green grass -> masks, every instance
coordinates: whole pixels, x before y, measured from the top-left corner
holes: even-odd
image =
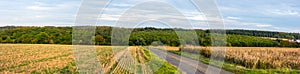
[[[146,49],[142,47],[139,48],[142,49],[146,55],[149,59],[150,61],[151,59],[151,63],[147,65],[153,70],[154,70],[156,71],[152,73],[157,74],[181,74],[181,71],[180,71],[174,66],[164,60],[160,58],[155,54]]]
[[[151,58],[151,56],[150,51],[149,51],[145,49],[143,49],[144,54],[144,58],[145,60],[143,61],[148,62],[149,62]]]
[[[236,74],[300,74],[300,70],[295,70],[285,69],[287,70],[279,69],[252,69],[246,68],[242,66],[237,64],[231,63],[225,61],[222,67],[222,69],[232,72]],[[182,55],[182,56],[196,60],[197,60],[206,64],[209,64],[210,62],[210,58],[205,57],[201,55],[197,54],[190,53],[177,51],[167,51],[178,55]],[[213,63],[212,65],[214,65]]]

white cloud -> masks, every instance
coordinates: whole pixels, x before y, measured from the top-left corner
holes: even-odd
[[[78,2],[72,1],[70,2],[66,2],[55,4],[49,4],[41,2],[34,2],[33,5],[28,6],[24,7],[29,10],[45,10],[49,11],[54,10],[66,10],[71,8],[75,8],[79,7],[80,3]]]
[[[274,26],[270,24],[266,24],[256,23],[251,23],[254,25],[258,27],[271,27]]]
[[[25,8],[28,8],[26,9],[33,10],[47,10],[52,9],[50,7],[46,7],[38,6],[29,6]]]
[[[188,19],[191,20],[203,21],[208,20],[202,15],[195,15],[193,16],[187,16]]]
[[[232,16],[228,16],[227,19],[238,20],[242,18]]]
[[[1,12],[1,16],[0,20],[2,20],[2,22],[0,22],[1,25],[13,24],[17,26],[40,25],[55,25],[59,26],[59,24],[62,24],[69,25],[74,23],[75,17],[77,11],[76,11],[80,5],[80,2],[78,1],[65,1],[61,2],[49,3],[46,1],[42,2],[34,1],[24,1],[26,2],[21,2],[17,4],[14,4],[15,2],[11,2],[9,3],[14,3],[10,5],[21,5],[19,6],[9,6],[13,8],[5,8],[0,11]]]
[[[48,6],[48,7],[42,5],[47,5],[47,4],[40,2],[36,1],[32,3],[34,4],[33,5],[25,7],[26,9],[33,10],[50,10],[52,8]]]
[[[234,20],[225,20],[225,24],[228,26],[235,27],[243,28],[247,28],[246,29],[251,27],[252,28],[260,29],[261,28],[270,29],[277,30],[281,28],[276,27],[271,24],[263,23],[249,22],[242,22]]]
[[[112,4],[112,6],[125,7],[129,7],[134,5],[130,4],[122,4],[118,3],[120,4]]]
[[[269,10],[269,12],[274,14],[281,15],[298,15],[299,13],[299,12],[292,10],[281,10],[278,9],[274,10]]]
[[[99,20],[106,21],[117,21],[121,15],[114,15],[106,14],[102,14],[100,18],[99,19]]]

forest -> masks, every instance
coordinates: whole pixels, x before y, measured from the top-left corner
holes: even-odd
[[[240,35],[256,36],[259,37],[265,37],[280,38],[284,38],[288,39],[293,38],[298,39],[300,38],[300,34],[298,33],[290,33],[278,32],[264,31],[250,30],[227,30],[226,32],[227,34]]]
[[[39,27],[27,27],[9,26],[4,27],[0,27],[0,43],[13,43],[18,44],[16,43],[25,44],[72,44],[72,42],[76,42],[76,40],[72,39],[72,33],[73,27],[55,27],[51,26]],[[188,36],[188,34],[184,36],[191,39],[184,39],[186,40],[184,44],[197,44],[203,46],[211,46],[211,35],[210,30],[206,30],[198,29],[194,30],[186,29],[178,29],[180,28],[173,29],[167,28],[161,29],[163,28],[157,28],[148,27],[144,28],[134,28],[136,29],[128,28],[118,28],[121,29],[132,30],[131,34],[129,38],[129,43],[127,44],[131,46],[142,45],[146,45],[157,44],[157,40],[164,44],[170,46],[178,46],[182,45],[179,38],[177,34],[174,30],[181,32],[184,34],[189,32],[194,31],[197,36],[197,39]],[[299,39],[300,35],[299,33],[295,33],[275,32],[267,31],[245,30],[226,30],[226,34],[227,46],[238,47],[300,47],[300,44],[295,42],[290,42],[278,39],[277,40],[273,40],[266,38],[261,38],[264,37],[276,38],[293,39]],[[95,35],[90,38],[94,40],[88,44],[103,45],[111,45],[112,30],[117,27],[101,26],[97,26]]]

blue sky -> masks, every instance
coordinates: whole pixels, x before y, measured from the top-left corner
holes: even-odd
[[[300,1],[298,0],[217,0],[216,2],[224,21],[226,29],[240,29],[263,30],[273,31],[294,32],[300,32]],[[187,22],[183,20],[187,19],[190,24],[194,26],[194,28],[209,29],[208,24],[205,22],[214,19],[205,19],[204,14],[197,11],[190,1],[186,0],[112,0],[109,6],[104,10],[103,15],[99,19],[97,25],[108,25],[113,26],[120,21],[119,19],[123,19],[122,20],[127,22],[123,24],[132,24],[130,23],[136,20],[132,19],[124,19],[122,17],[126,12],[130,12],[136,17],[142,18],[146,18],[150,16],[157,19],[162,21],[166,21],[170,24],[174,24],[181,25]],[[82,0],[0,0],[0,26],[14,25],[17,26],[72,26],[75,21],[77,13],[81,4]],[[149,23],[143,26],[153,26],[166,27],[161,25],[156,25],[160,23],[147,22]],[[148,1],[152,1],[163,2],[161,3],[153,3],[155,4],[148,3],[140,5]],[[175,14],[174,10],[178,10],[181,14]],[[97,8],[97,6],[91,6],[91,8]],[[151,10],[155,11],[158,13],[151,12]],[[172,18],[167,20],[165,17]],[[137,8],[133,10],[129,10],[132,8]],[[181,17],[182,14],[185,17]]]

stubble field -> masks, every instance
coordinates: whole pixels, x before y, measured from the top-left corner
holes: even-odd
[[[75,62],[73,53],[74,53],[72,45],[55,45],[35,44],[0,44],[0,74],[25,73],[79,73]],[[114,52],[111,46],[95,46],[98,60],[102,68],[102,73],[110,73],[114,74],[125,73],[129,74],[140,73],[144,74],[153,73],[161,73],[159,74],[168,73],[180,73],[175,67],[154,55],[147,50],[141,47],[115,47],[120,50]],[[148,62],[150,58],[156,63],[149,64]],[[160,63],[162,63],[161,66],[157,67]]]

